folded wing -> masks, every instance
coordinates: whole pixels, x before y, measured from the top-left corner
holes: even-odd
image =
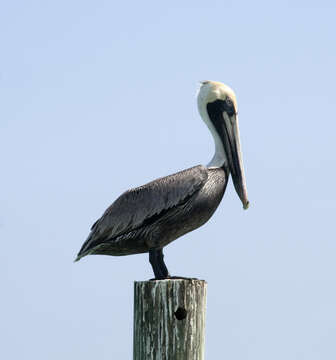
[[[157,179],[142,186],[128,190],[115,200],[112,204],[104,213],[102,217],[93,224],[90,235],[83,245],[78,255],[77,260],[89,253],[91,249],[103,242],[112,240],[123,234],[127,233],[142,226],[146,220],[180,204],[200,189],[206,182],[208,175],[207,168],[201,165],[199,165],[168,176]]]

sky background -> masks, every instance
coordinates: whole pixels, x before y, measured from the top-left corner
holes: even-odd
[[[213,139],[197,113],[196,96],[199,80],[218,80],[230,85],[237,94],[242,147],[251,209],[244,211],[231,183],[217,212],[205,226],[173,242],[165,250],[167,266],[172,274],[201,278],[209,281],[206,332],[206,359],[255,360],[334,360],[336,356],[336,245],[335,238],[336,212],[335,85],[336,79],[335,2],[331,1],[192,1],[13,1],[2,3],[0,14],[0,148],[1,166],[0,217],[0,288],[0,358],[8,360],[109,359],[132,359],[133,281],[152,278],[152,271],[146,254],[126,257],[91,256],[73,264],[73,259],[87,236],[91,225],[114,199],[127,189],[197,164],[207,164],[213,155]]]

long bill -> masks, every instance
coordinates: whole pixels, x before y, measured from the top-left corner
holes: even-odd
[[[239,129],[238,124],[238,114],[229,115],[226,111],[223,111],[223,119],[221,132],[220,136],[222,140],[225,152],[228,162],[229,169],[232,177],[235,189],[237,193],[243,204],[243,208],[246,209],[248,208],[249,204],[247,193],[246,181],[244,171],[242,155],[240,143]]]

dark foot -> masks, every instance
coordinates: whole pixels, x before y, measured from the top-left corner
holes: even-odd
[[[191,278],[179,276],[170,276],[169,274],[167,278],[163,278],[168,280],[170,279],[173,280],[200,280],[196,278]],[[164,279],[153,278],[151,279],[149,279],[149,281],[162,280]]]
[[[169,279],[176,279],[191,280],[200,280],[196,278],[191,278],[179,276],[169,276]]]

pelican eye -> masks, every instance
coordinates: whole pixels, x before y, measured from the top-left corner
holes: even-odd
[[[227,106],[230,108],[234,107],[233,106],[233,103],[231,99],[227,98],[226,101]]]
[[[231,99],[230,98],[226,98],[225,103],[225,108],[227,109],[225,109],[229,116],[233,116],[231,115],[235,114],[235,110],[234,105]]]

